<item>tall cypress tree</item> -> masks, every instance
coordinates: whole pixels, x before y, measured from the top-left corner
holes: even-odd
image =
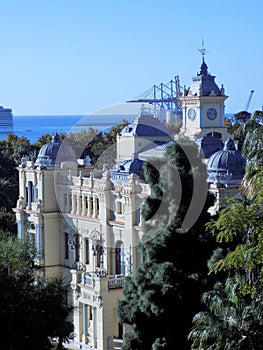
[[[165,156],[161,159],[153,161],[145,165],[145,178],[151,187],[152,193],[145,203],[143,214],[145,219],[144,232],[144,243],[139,247],[145,260],[138,269],[135,277],[126,279],[123,299],[118,302],[118,313],[120,322],[133,326],[124,335],[123,349],[144,350],[155,349],[162,349],[181,350],[190,348],[187,337],[191,327],[192,318],[196,311],[200,309],[200,297],[207,287],[207,259],[211,253],[210,239],[206,235],[204,227],[210,216],[207,211],[214,201],[213,197],[207,192],[206,175],[206,169],[195,145],[188,141],[181,141],[180,143],[176,142],[167,148]]]

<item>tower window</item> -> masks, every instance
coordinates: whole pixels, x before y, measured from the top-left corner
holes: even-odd
[[[123,242],[119,241],[115,249],[116,267],[116,273],[117,275],[120,274],[124,275],[125,273],[125,268],[124,251],[124,246]]]
[[[64,235],[64,247],[65,259],[69,259],[69,237],[68,233],[65,232]]]

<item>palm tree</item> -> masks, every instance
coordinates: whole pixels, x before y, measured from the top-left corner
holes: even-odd
[[[237,282],[235,278],[229,277],[224,284],[217,283],[213,290],[204,294],[202,298],[203,303],[207,305],[207,310],[197,313],[193,320],[194,325],[192,330],[189,335],[189,338],[192,342],[191,350],[196,350],[259,350],[263,350],[263,334],[261,322],[263,314],[262,299],[262,290],[252,298],[241,294],[239,290],[240,281]]]
[[[262,190],[263,184],[263,112],[257,110],[252,116],[243,126],[246,135],[244,141],[243,145],[242,150],[247,159],[246,170],[246,174],[243,181],[244,186],[247,194],[251,197],[258,194]]]

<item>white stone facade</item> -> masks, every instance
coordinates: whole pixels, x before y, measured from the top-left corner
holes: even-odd
[[[117,319],[116,310],[117,300],[121,298],[124,275],[133,275],[141,260],[138,250],[142,235],[140,208],[146,196],[150,194],[149,188],[139,177],[132,175],[128,177],[127,181],[112,181],[109,171],[94,171],[91,167],[78,169],[46,168],[34,167],[33,162],[27,163],[19,168],[20,190],[19,200],[15,209],[18,226],[19,237],[29,236],[35,243],[39,253],[38,263],[43,267],[43,272],[46,278],[60,274],[66,275],[72,286],[72,299],[75,307],[74,316],[75,334],[76,332],[75,344],[81,344],[90,348],[105,350],[113,348],[114,341],[118,343],[122,331]]]
[[[92,166],[77,167],[77,163],[69,162],[57,163],[41,166],[41,162],[37,163],[22,161],[19,171],[19,198],[15,209],[18,227],[18,234],[21,238],[27,235],[34,241],[39,254],[38,261],[45,277],[60,274],[66,276],[72,287],[72,299],[75,309],[73,317],[76,337],[72,347],[86,349],[110,350],[119,349],[123,330],[118,323],[116,312],[117,300],[121,298],[124,276],[134,275],[143,258],[138,251],[138,246],[141,242],[143,234],[142,230],[141,207],[145,199],[150,193],[150,188],[139,176],[133,173],[112,177],[109,170],[96,171]],[[222,88],[219,95],[212,93],[208,96],[202,96],[201,89],[197,95],[185,92],[180,96],[183,112],[183,133],[194,139],[213,131],[219,131],[225,140],[226,132],[224,125],[224,102],[226,97]],[[148,135],[144,132],[153,127],[152,121],[144,115],[117,137],[117,164],[149,149],[154,150],[154,146],[160,150],[160,157],[163,151],[160,144],[171,141],[170,135],[164,133],[165,126],[159,135],[155,133]],[[206,118],[209,108],[217,109],[217,117],[213,120]],[[187,114],[190,108],[195,109],[195,117],[190,120]],[[143,128],[139,129],[140,120],[143,120]],[[42,159],[50,155],[42,154]],[[57,137],[53,142],[58,142]]]

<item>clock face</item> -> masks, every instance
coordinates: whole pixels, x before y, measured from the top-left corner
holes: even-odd
[[[188,117],[192,122],[194,120],[196,116],[196,112],[194,108],[193,110],[192,108],[188,110]]]
[[[207,116],[209,120],[215,120],[217,116],[217,110],[214,108],[209,108],[207,111]]]

